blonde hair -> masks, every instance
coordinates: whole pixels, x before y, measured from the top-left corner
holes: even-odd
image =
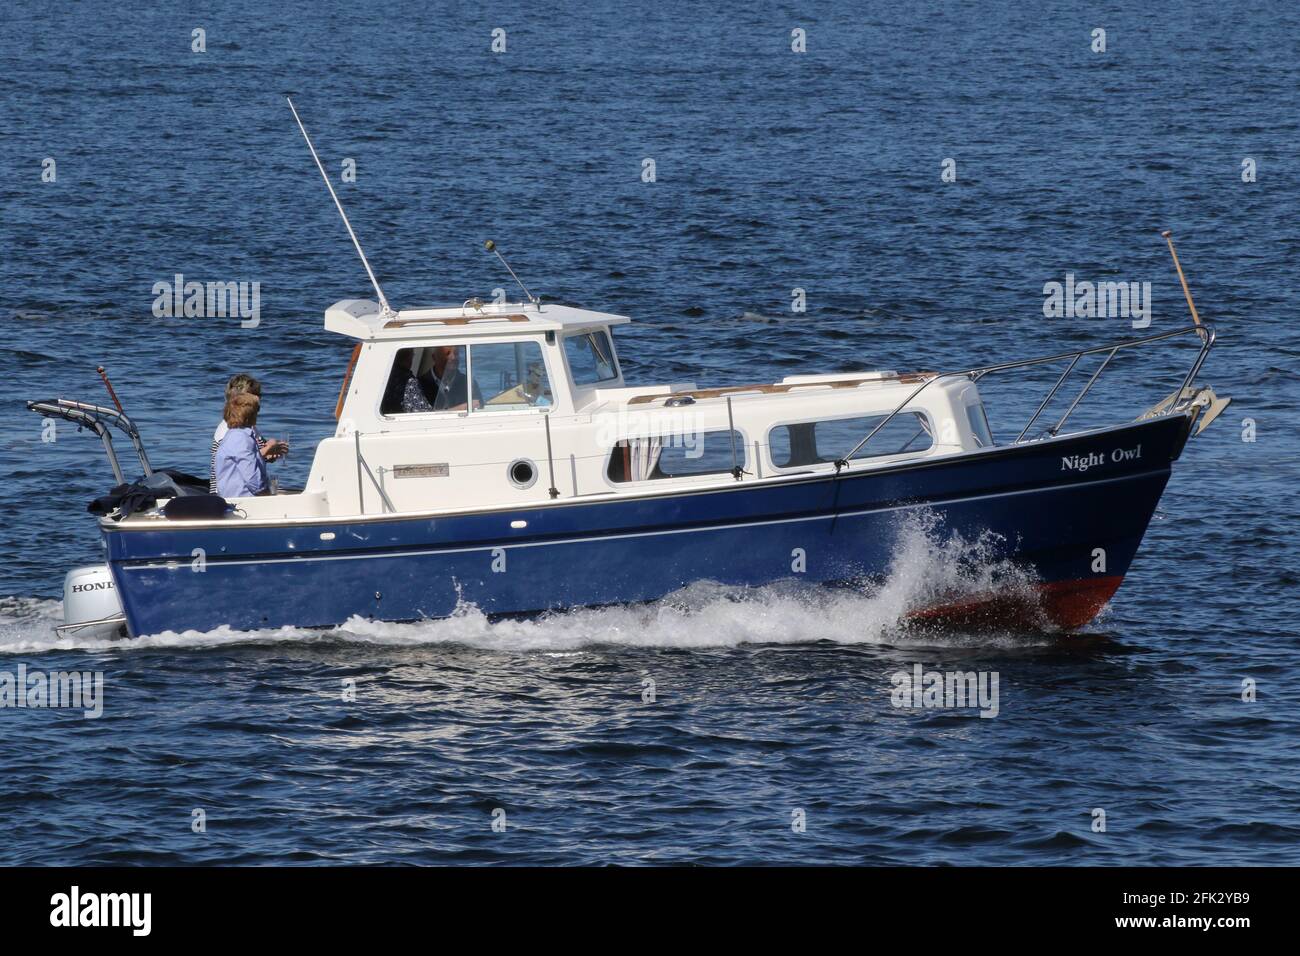
[[[227,399],[223,413],[223,418],[229,428],[237,428],[250,427],[256,424],[260,403],[259,396],[250,392],[241,392],[232,395]]]

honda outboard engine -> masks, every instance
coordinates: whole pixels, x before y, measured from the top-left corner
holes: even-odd
[[[108,566],[90,566],[73,569],[65,577],[63,602],[64,624],[55,628],[60,637],[70,636],[100,638],[126,636],[125,617]]]

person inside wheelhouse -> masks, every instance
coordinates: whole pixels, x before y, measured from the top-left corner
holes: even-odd
[[[420,353],[415,349],[404,349],[399,351],[387,385],[380,410],[385,414],[408,413],[424,411],[432,411],[432,407],[418,378],[416,365]]]
[[[482,407],[482,395],[476,381],[471,383],[461,369],[464,346],[437,346],[426,352],[425,367],[420,374],[419,380],[435,411],[452,410],[458,411],[467,409],[472,386],[474,408]]]
[[[488,343],[471,344],[469,355],[472,378],[464,374],[466,346],[437,346],[401,349],[397,353],[381,405],[381,414],[394,415],[447,411],[499,412],[550,408],[554,399],[539,345],[534,342]]]
[[[426,349],[400,349],[380,409],[385,414],[406,414],[439,411],[466,411],[472,385],[462,371],[464,346],[438,346]],[[474,407],[482,407],[482,393],[475,381],[472,386]]]

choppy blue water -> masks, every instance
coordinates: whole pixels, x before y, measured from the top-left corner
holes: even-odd
[[[1300,10],[1290,4],[1142,3],[1091,12],[1083,4],[754,4],[732,13],[690,4],[536,3],[517,9],[407,2],[207,4],[201,9],[19,3],[6,7],[0,100],[0,409],[0,669],[101,669],[107,681],[102,719],[49,710],[0,710],[0,863],[292,862],[1174,864],[1297,863],[1300,768],[1297,752],[1297,255]],[[1188,324],[1159,228],[1172,227],[1201,309],[1222,334],[1202,377],[1236,402],[1183,456],[1128,581],[1086,635],[918,635],[898,622],[909,597],[950,572],[957,556],[918,538],[880,591],[727,593],[705,583],[658,605],[491,624],[471,608],[453,621],[106,644],[54,640],[62,572],[99,554],[85,502],[111,484],[95,439],[65,430],[49,445],[20,400],[57,395],[101,400],[95,364],[105,363],[158,462],[202,472],[226,375],[248,369],[267,382],[264,429],[296,444],[281,479],[302,481],[314,442],[326,434],[349,344],[321,330],[323,307],[370,290],[283,102],[292,93],[332,172],[355,158],[358,179],[340,190],[390,299],[398,305],[456,302],[510,283],[481,244],[494,237],[535,292],[637,318],[619,341],[633,381],[692,379],[707,385],[845,368],[959,368],[1132,335],[1126,319],[1044,319],[1042,284],[1066,277],[1152,282],[1152,333]],[[920,662],[926,669],[997,671],[1000,715],[895,709],[889,676]],[[261,324],[153,317],[153,283],[187,279],[261,282]],[[1177,352],[1161,377],[1134,358],[1105,376],[1091,414],[1130,417],[1171,389],[1187,356]],[[989,408],[1002,435],[1028,413],[1025,391],[1011,383]],[[806,30],[807,53],[791,52],[792,29]],[[506,53],[489,52],[495,27],[506,30]],[[791,312],[793,289],[806,290],[807,313]],[[207,52],[191,53],[191,30],[202,27]],[[1089,49],[1096,27],[1106,29],[1106,53]],[[944,159],[956,160],[957,182],[940,181]],[[1257,681],[1257,701],[1241,701],[1244,678]]]

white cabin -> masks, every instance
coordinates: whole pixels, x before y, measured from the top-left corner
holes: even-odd
[[[776,383],[700,389],[690,382],[630,387],[624,381],[612,330],[628,317],[557,305],[467,302],[464,306],[386,312],[369,300],[343,300],[325,311],[325,328],[357,340],[338,403],[336,434],[319,444],[304,492],[238,500],[247,520],[473,511],[536,505],[562,499],[661,494],[736,483],[733,467],[744,469],[739,480],[748,483],[828,471],[929,376],[874,372],[790,376]],[[849,462],[853,469],[977,449],[993,444],[977,388],[966,378],[951,378],[926,388]],[[426,401],[409,407],[401,385],[414,374]]]

